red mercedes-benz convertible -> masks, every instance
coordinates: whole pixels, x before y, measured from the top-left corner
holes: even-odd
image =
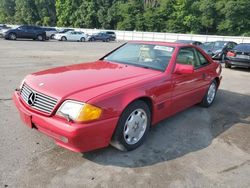
[[[178,112],[198,103],[206,107],[210,106],[214,101],[221,78],[221,65],[215,62],[199,48],[192,45],[161,42],[128,42],[108,54],[96,62],[60,67],[30,74],[22,82],[20,88],[15,91],[13,98],[22,119],[30,128],[34,128],[54,139],[58,145],[77,152],[84,152],[108,146],[110,144],[121,150],[133,150],[142,144],[148,134],[150,126]]]

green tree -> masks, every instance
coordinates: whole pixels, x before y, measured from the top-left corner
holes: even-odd
[[[249,1],[245,0],[221,0],[216,3],[217,12],[218,11],[221,18],[219,23],[217,27],[219,33],[233,35],[238,35],[249,32],[250,30],[250,5]]]
[[[0,0],[0,22],[3,23],[9,23],[14,24],[15,22],[14,18],[15,12],[15,0]]]

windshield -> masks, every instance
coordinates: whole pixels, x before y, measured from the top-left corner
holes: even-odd
[[[214,48],[212,49],[216,50],[220,50],[224,48],[225,45],[226,47],[227,43],[228,42],[220,41],[219,42],[215,42],[214,44]]]
[[[128,43],[123,46],[115,51],[104,58],[104,60],[126,64],[152,69],[163,71],[165,71],[172,56],[175,47],[157,45],[147,44]]]
[[[216,42],[207,42],[203,43],[200,47],[205,50],[207,51],[208,50],[216,51],[217,50],[222,50],[227,44],[227,42],[222,41],[218,41]]]

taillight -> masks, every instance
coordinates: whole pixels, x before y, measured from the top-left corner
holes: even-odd
[[[236,55],[237,54],[231,51],[230,50],[227,54],[227,57],[235,57]]]

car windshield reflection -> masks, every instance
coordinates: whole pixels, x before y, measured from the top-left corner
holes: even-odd
[[[172,56],[174,49],[174,47],[168,46],[156,45],[150,44],[128,43],[123,46],[112,53],[105,57],[104,56],[104,60],[109,61],[132,65],[135,66],[147,68],[161,71],[165,71]]]

